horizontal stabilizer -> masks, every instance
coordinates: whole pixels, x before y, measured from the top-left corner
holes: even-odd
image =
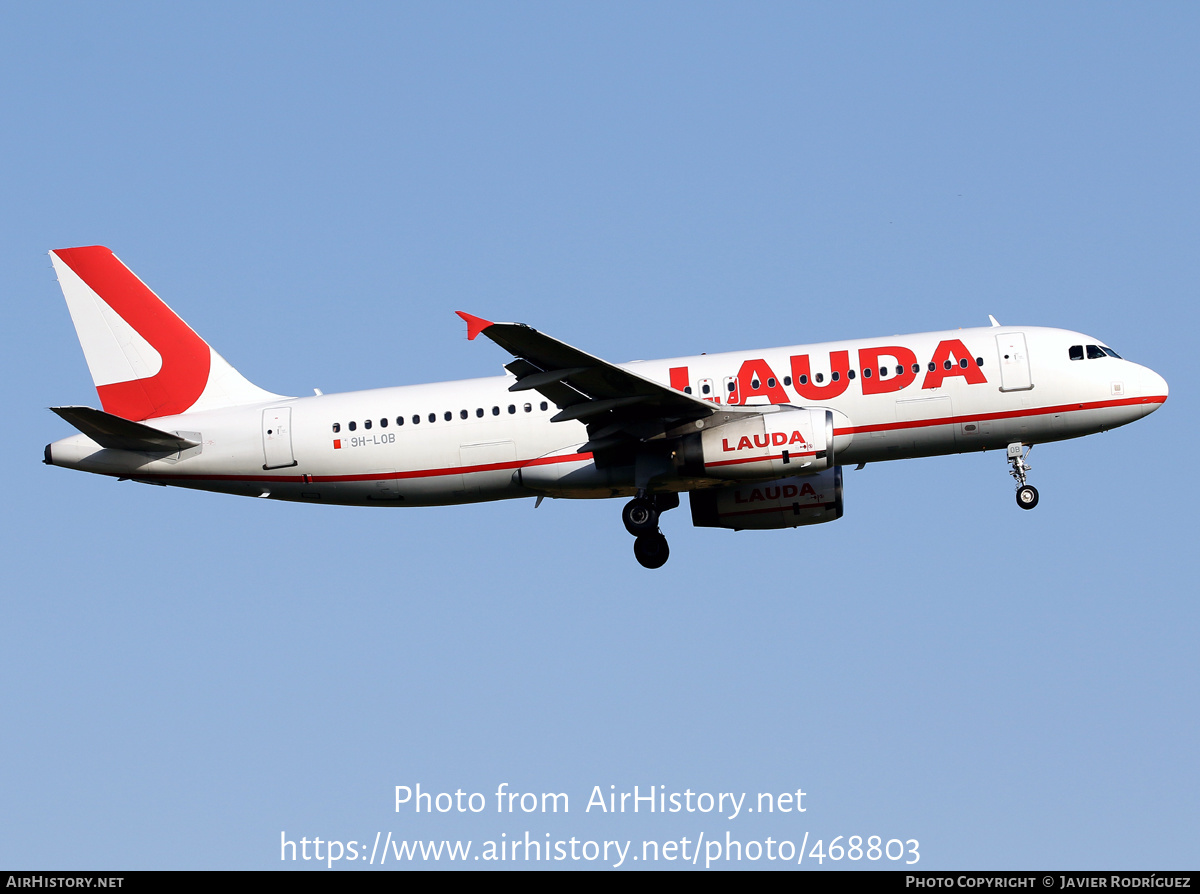
[[[104,448],[132,451],[161,453],[176,452],[199,446],[199,443],[158,429],[89,407],[80,406],[50,407],[54,412]]]

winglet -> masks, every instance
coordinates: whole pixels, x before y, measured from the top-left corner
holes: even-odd
[[[467,323],[468,331],[468,340],[474,340],[477,335],[485,329],[493,325],[492,321],[487,320],[458,310],[456,314]]]

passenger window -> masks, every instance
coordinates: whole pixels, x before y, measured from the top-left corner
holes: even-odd
[[[540,408],[543,412],[544,411],[548,410],[548,404],[545,400],[540,403]]]
[[[1069,348],[1069,357],[1072,361],[1084,359],[1083,345],[1074,345]]]
[[[492,410],[492,414],[497,417],[500,413],[500,409],[499,406],[493,406]]]
[[[767,381],[768,387],[772,389],[776,388],[776,381],[773,377],[769,377]]]
[[[388,425],[388,419],[385,417],[380,419],[380,426],[385,429]]]
[[[935,371],[936,367],[935,362],[929,361],[927,368],[929,372]]]
[[[481,419],[484,415],[484,409],[482,408],[477,408],[476,413],[476,417]]]
[[[984,362],[982,357],[976,357],[975,360],[977,367],[982,367]]]
[[[399,415],[396,419],[396,426],[403,426],[404,422],[404,417]]]
[[[824,374],[819,372],[815,374],[814,379],[817,384],[821,384],[824,380]]]
[[[867,379],[871,378],[872,372],[871,368],[864,368],[862,372],[863,377]]]
[[[368,419],[364,421],[364,429],[368,430],[372,428],[372,420]]]
[[[840,374],[837,370],[831,373],[831,381],[836,382],[840,381]]]
[[[688,394],[692,394],[692,390],[691,386],[685,386],[684,390],[683,388],[684,393]]]
[[[853,381],[856,377],[856,372],[853,368],[848,371],[848,378]]]
[[[436,421],[436,414],[434,413],[429,413],[428,416],[428,420],[431,424],[432,423]]]
[[[348,422],[348,430],[352,432],[356,430],[357,425],[355,421]]]
[[[711,386],[705,383],[702,387],[702,393],[706,395],[711,392]]]
[[[965,358],[961,358],[959,364],[961,369],[966,369],[968,366],[968,360]]]
[[[879,372],[879,378],[885,378],[888,372],[886,367],[880,367]]]
[[[451,421],[453,416],[452,411],[445,411],[443,417],[445,421]]]
[[[920,363],[913,363],[911,368],[914,375],[920,372]]]
[[[509,405],[508,408],[508,413],[511,414],[515,414],[516,412],[516,406],[514,405]]]
[[[333,433],[340,433],[340,423],[335,422],[332,426]]]
[[[464,420],[468,419],[469,415],[468,411],[465,409],[460,410],[460,418]]]
[[[532,405],[531,403],[527,403],[525,404],[524,405],[524,412],[529,413],[532,411]]]
[[[944,361],[943,366],[946,371],[952,369],[953,363],[948,359]]]
[[[420,423],[420,416],[414,414],[412,417],[412,423],[415,425]]]
[[[803,374],[799,377],[798,381],[800,385],[806,385],[808,382],[808,376]]]
[[[783,382],[785,386],[789,386],[790,387],[792,383],[791,381],[791,377],[789,376],[785,376]]]

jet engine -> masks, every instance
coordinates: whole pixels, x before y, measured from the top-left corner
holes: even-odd
[[[706,428],[685,438],[683,444],[683,464],[686,472],[696,477],[720,478],[738,480],[769,478],[788,475],[809,474],[831,468],[834,464],[834,412],[828,409],[787,407],[775,412],[735,419],[722,425]]]
[[[824,523],[842,517],[843,511],[842,466],[836,466],[816,474],[692,491],[689,495],[693,525],[699,527],[718,527],[736,530],[785,528]]]

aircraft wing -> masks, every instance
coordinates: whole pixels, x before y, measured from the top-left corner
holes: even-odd
[[[481,333],[517,357],[504,367],[517,378],[510,391],[535,390],[557,405],[560,410],[551,421],[579,420],[588,426],[589,440],[582,449],[593,453],[660,436],[679,425],[712,416],[718,412],[742,411],[742,407],[718,406],[642,376],[559,341],[522,323],[494,323],[459,311],[458,315],[467,323],[469,340]]]

